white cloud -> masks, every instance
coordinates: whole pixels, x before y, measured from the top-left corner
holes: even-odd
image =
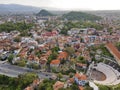
[[[44,7],[42,6],[48,7],[52,7],[64,9],[86,9],[101,10],[109,10],[113,9],[112,10],[116,9],[120,9],[120,4],[119,6],[120,0],[0,0],[0,2],[1,4],[8,3],[6,4],[11,3],[21,4],[28,5],[37,6],[42,7],[40,6]]]

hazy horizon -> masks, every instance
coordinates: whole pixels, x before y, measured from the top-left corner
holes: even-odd
[[[70,1],[66,0],[36,0],[32,1],[28,0],[0,0],[0,4],[15,4],[26,5],[38,7],[43,7],[54,8],[62,10],[120,10],[119,2],[120,2],[119,0],[98,0],[100,1],[96,0],[68,0]]]

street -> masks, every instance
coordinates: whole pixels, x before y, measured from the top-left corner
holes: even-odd
[[[29,72],[34,72],[38,74],[39,78],[49,78],[53,76],[53,75],[57,75],[53,73],[44,72],[40,72],[39,70],[39,72],[36,70],[31,70],[28,68],[19,67],[14,65],[10,65],[9,63],[3,63],[5,64],[0,63],[0,74],[12,77],[16,77],[20,74],[23,74]],[[63,76],[63,78],[67,79],[68,77],[67,76]]]
[[[11,65],[7,63],[3,64],[0,64],[0,74],[6,75],[12,77],[16,77],[20,74],[26,73],[29,72],[36,72],[36,70],[31,70],[28,68],[24,68],[12,65]],[[54,74],[52,74],[45,72],[39,72],[37,73],[40,79],[41,78],[49,78]]]

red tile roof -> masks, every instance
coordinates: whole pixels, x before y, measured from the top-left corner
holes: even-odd
[[[38,85],[40,81],[39,79],[35,79],[33,82],[33,84]]]
[[[50,64],[60,64],[60,60],[52,60]]]
[[[86,75],[81,74],[77,73],[76,72],[75,77],[78,78],[80,80],[86,80],[87,79]]]
[[[57,81],[53,86],[54,90],[58,90],[63,87],[64,87],[64,83],[59,81]]]
[[[58,54],[58,59],[66,59],[68,57],[68,53],[66,52],[60,52],[59,56]]]
[[[70,83],[74,83],[74,78],[71,78],[69,79]]]
[[[24,89],[26,90],[33,90],[33,88],[29,86],[26,88]]]
[[[79,90],[83,90],[85,89],[81,86],[79,86]]]

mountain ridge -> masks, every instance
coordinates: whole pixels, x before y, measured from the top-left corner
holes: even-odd
[[[65,18],[69,20],[92,20],[90,21],[100,20],[102,18],[100,16],[96,16],[96,15],[85,12],[77,11],[72,11],[68,13],[63,15],[63,18]]]
[[[5,13],[13,12],[11,13],[22,12],[20,13],[25,12],[27,12],[25,11],[30,12],[37,12],[42,8],[31,6],[22,5],[16,4],[0,4],[0,12]]]

